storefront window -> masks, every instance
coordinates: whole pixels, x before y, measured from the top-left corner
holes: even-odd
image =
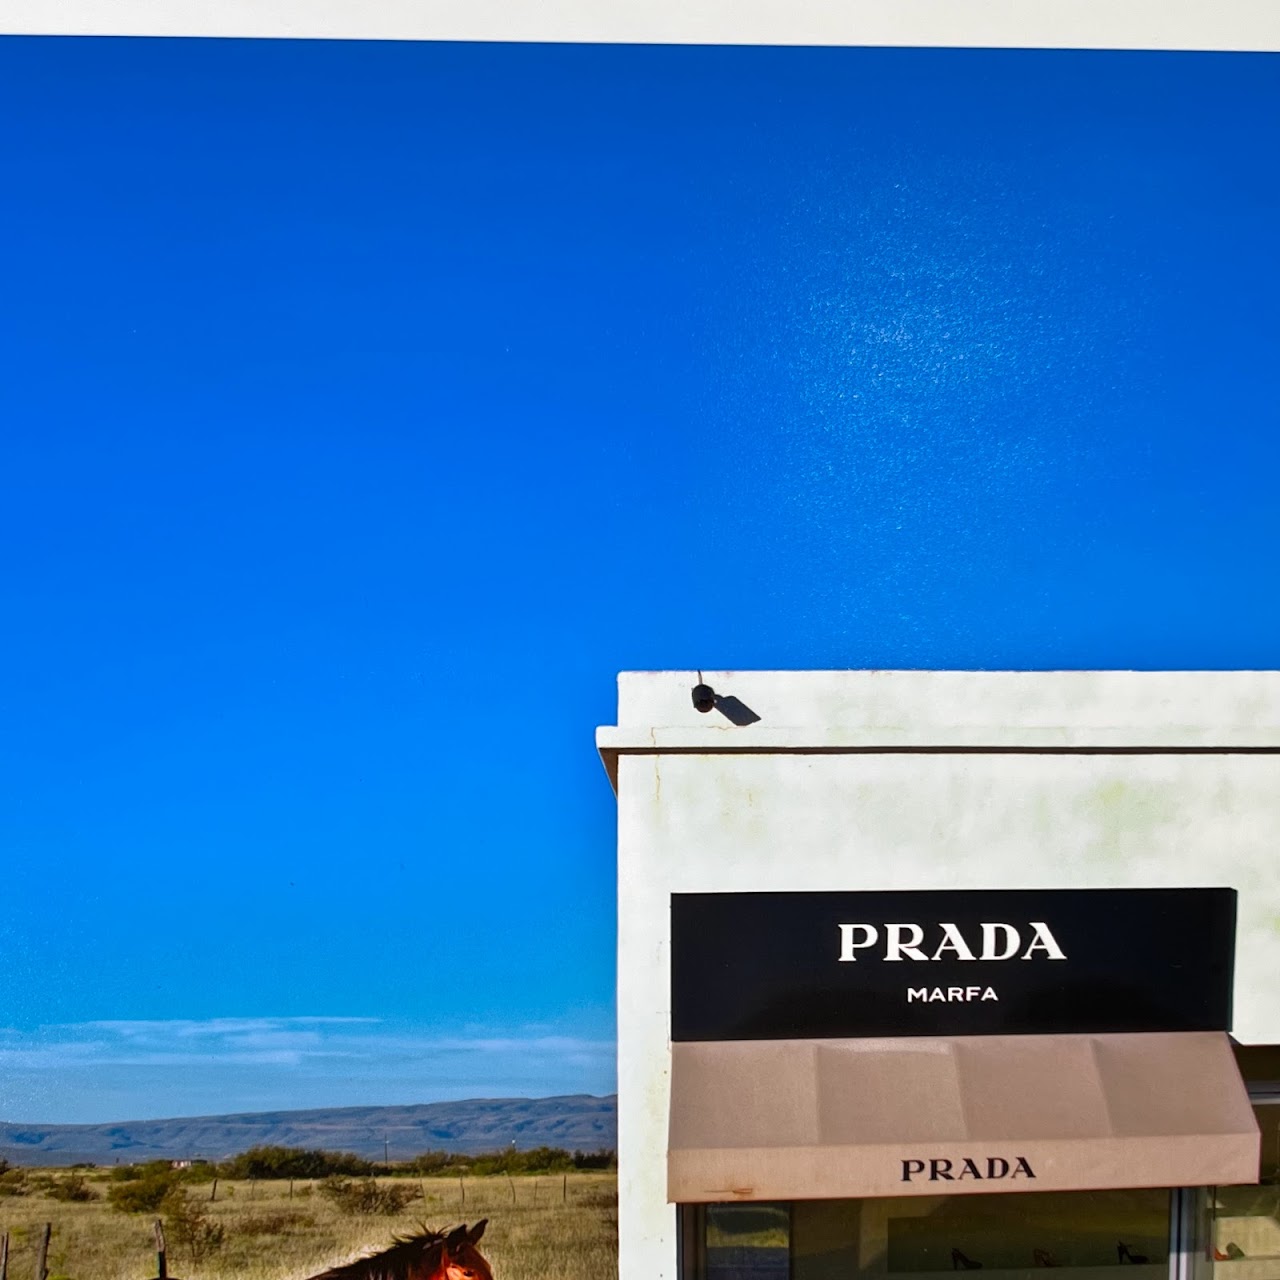
[[[790,1275],[790,1213],[787,1205],[757,1204],[708,1205],[703,1215],[704,1280],[787,1280]]]
[[[1280,1280],[1280,1100],[1255,1105],[1254,1110],[1261,1134],[1261,1185],[1218,1188],[1211,1197],[1210,1249],[1216,1280]]]
[[[1028,1278],[1048,1269],[1107,1269],[1120,1280],[1136,1268],[1149,1278],[1168,1274],[1170,1193],[1161,1189],[1126,1191],[990,1195],[797,1202],[791,1205],[709,1205],[702,1214],[704,1252],[700,1280],[877,1280],[881,1277],[924,1277],[943,1272],[976,1271]],[[1280,1280],[1279,1269],[1264,1280]],[[1239,1280],[1255,1280],[1255,1276],[1241,1274]]]

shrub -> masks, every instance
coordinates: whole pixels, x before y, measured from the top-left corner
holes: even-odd
[[[181,1185],[174,1185],[168,1190],[159,1206],[165,1220],[166,1231],[187,1254],[192,1264],[197,1265],[208,1256],[221,1248],[225,1237],[225,1227],[211,1220],[206,1210]]]
[[[163,1174],[175,1174],[179,1172],[172,1169],[171,1163],[166,1160],[154,1160],[149,1162],[114,1166],[110,1173],[110,1181],[115,1182],[135,1181]]]
[[[601,1150],[593,1153],[571,1152],[561,1148],[543,1146],[527,1150],[505,1149],[495,1152],[477,1155],[466,1155],[441,1151],[426,1151],[405,1165],[406,1172],[430,1176],[466,1174],[475,1176],[506,1175],[514,1176],[565,1173],[577,1170],[608,1170],[616,1167],[616,1154],[610,1150]]]
[[[218,1175],[231,1179],[321,1178],[333,1175],[368,1176],[376,1169],[374,1163],[354,1154],[271,1145],[259,1145],[251,1148],[218,1166]]]
[[[444,1151],[428,1151],[422,1153],[406,1164],[405,1168],[410,1172],[421,1175],[437,1175],[457,1172],[459,1165],[464,1162],[469,1163],[466,1158]]]
[[[214,1166],[206,1162],[184,1168],[175,1168],[170,1160],[158,1159],[137,1164],[119,1165],[112,1168],[107,1176],[107,1180],[114,1184],[144,1181],[150,1182],[164,1181],[171,1185],[209,1182],[214,1176]]]
[[[510,1150],[499,1153],[495,1156],[482,1158],[487,1162],[492,1161],[495,1167],[492,1171],[513,1175],[547,1173],[564,1173],[574,1168],[571,1155],[566,1150],[544,1146],[524,1151]]]
[[[615,1151],[608,1149],[601,1149],[595,1152],[587,1153],[575,1150],[572,1158],[575,1169],[582,1170],[613,1170],[617,1168],[617,1156]]]
[[[26,1171],[20,1168],[6,1170],[0,1174],[0,1196],[9,1197],[24,1196],[32,1190]]]
[[[379,1215],[393,1216],[403,1211],[408,1204],[421,1197],[421,1190],[415,1185],[380,1185],[375,1178],[352,1179],[337,1174],[323,1180],[319,1185],[319,1191],[343,1212],[361,1215]]]
[[[137,1176],[124,1180],[113,1180],[107,1191],[108,1199],[114,1209],[123,1212],[151,1212],[157,1210],[169,1192],[179,1187],[182,1181],[181,1171],[171,1169],[166,1165],[162,1168],[151,1168]]]
[[[47,1195],[56,1200],[66,1202],[87,1202],[99,1198],[83,1175],[73,1172],[62,1178],[49,1178],[43,1189]]]

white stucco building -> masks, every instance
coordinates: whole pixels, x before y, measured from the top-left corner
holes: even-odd
[[[1280,672],[724,672],[631,672],[620,675],[617,725],[600,728],[597,743],[618,799],[618,1039],[621,1279],[870,1276],[952,1269],[1014,1270],[1044,1266],[1218,1267],[1242,1280],[1280,1280],[1280,1230],[1274,1194],[1244,1203],[1205,1189],[1211,1181],[1257,1182],[1258,1123],[1264,1181],[1277,1166],[1274,1047],[1280,1039]],[[1235,890],[1233,1012],[1181,1016],[1174,1002],[1123,1027],[1126,996],[1095,1028],[1087,999],[1053,1022],[1069,964],[996,968],[974,954],[972,973],[1031,976],[1050,985],[1022,1000],[1031,1020],[1019,1022],[1004,988],[1003,1039],[977,1042],[961,1019],[958,1039],[943,1013],[893,1032],[859,1020],[864,984],[901,971],[839,963],[832,925],[818,927],[833,966],[803,1000],[781,988],[761,1035],[714,1027],[714,1010],[690,1014],[694,1044],[673,1043],[672,905],[732,912],[777,904],[850,913],[919,903],[948,919],[962,889],[1007,895],[1047,923],[1059,907],[1119,922],[1112,963],[1125,967],[1124,911],[1161,912],[1177,898],[1188,955],[1199,955],[1194,895],[1062,895],[1061,890]],[[1041,1153],[1037,1185],[941,1186],[918,1202],[885,1196],[866,1162],[898,1140],[893,1131],[866,1140],[873,1113],[883,1129],[897,1107],[923,1152],[955,1131],[999,1162],[1009,1142]],[[1092,1102],[1054,1119],[1041,1116],[1044,1094],[1074,1089],[1078,1071],[1044,1085],[1044,1065],[1003,1079],[975,1063],[1007,1043],[1024,1056],[1038,1044],[1053,1063],[1086,1046],[1091,1063],[1129,1050],[1126,1103],[1100,1067],[1097,1122],[1084,1116]],[[793,945],[762,930],[725,950],[724,967],[695,958],[676,982],[722,990],[738,992],[740,955],[755,954],[739,985],[769,987],[767,948]],[[961,1119],[924,1118],[943,1086],[922,1086],[916,1103],[893,1092],[925,1049],[970,1065],[945,1076]],[[1029,1098],[1003,1147],[973,1119],[983,1091]],[[1055,1211],[1019,1245],[992,1212],[1044,1210],[1056,1194]],[[1136,1116],[1162,1078],[1186,1105]],[[1177,943],[1166,937],[1167,969],[1150,981],[1177,996]],[[710,711],[697,710],[691,693],[701,683],[715,692]],[[1087,1248],[1089,1214],[1114,1222]],[[1162,1169],[1178,1175],[1177,1195],[1154,1191]],[[1141,1250],[1115,1233],[1145,1234]]]

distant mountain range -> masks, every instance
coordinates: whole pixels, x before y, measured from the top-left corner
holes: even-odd
[[[521,1150],[544,1145],[591,1152],[616,1147],[616,1096],[575,1095],[536,1099],[484,1099],[399,1106],[354,1107],[136,1121],[89,1125],[0,1124],[0,1157],[16,1165],[63,1165],[84,1162],[106,1165],[160,1159],[202,1158],[219,1161],[261,1143],[351,1152],[373,1159],[383,1159],[385,1141],[393,1162],[431,1149],[478,1155],[514,1145]]]

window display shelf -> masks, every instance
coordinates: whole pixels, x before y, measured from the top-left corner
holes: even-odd
[[[1239,1259],[1215,1260],[1213,1264],[1215,1276],[1222,1280],[1228,1277],[1232,1280],[1280,1280],[1280,1257],[1266,1257],[1254,1258],[1246,1257]]]
[[[976,1280],[989,1280],[992,1276],[1002,1280],[1050,1280],[1051,1276],[1085,1278],[1092,1280],[1135,1280],[1141,1277],[1147,1280],[1157,1275],[1167,1275],[1169,1270],[1167,1260],[1145,1264],[1122,1264],[1116,1265],[1035,1267],[1004,1269],[982,1267],[972,1272],[957,1272],[956,1275],[969,1274]],[[936,1280],[942,1274],[952,1274],[949,1267],[944,1270],[921,1272],[900,1272],[884,1273],[887,1280]],[[1254,1280],[1253,1276],[1240,1272],[1240,1280]],[[1280,1273],[1276,1273],[1276,1280],[1280,1280]]]

